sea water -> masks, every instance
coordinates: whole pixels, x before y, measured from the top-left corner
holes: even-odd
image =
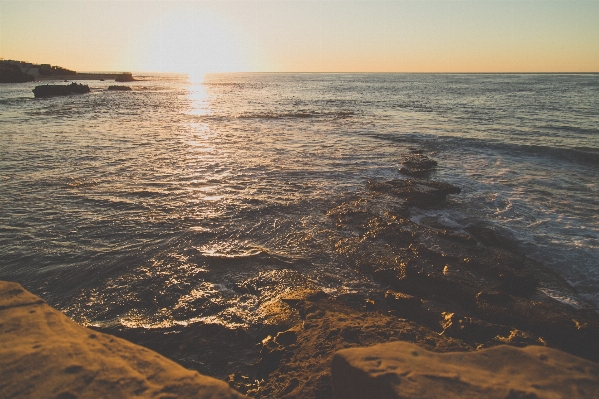
[[[201,322],[245,327],[255,321],[257,307],[267,299],[234,289],[245,282],[266,279],[277,282],[277,290],[291,289],[299,277],[332,295],[347,292],[367,292],[376,284],[349,267],[331,250],[329,209],[355,194],[365,192],[368,181],[404,178],[398,171],[403,156],[418,148],[440,164],[430,178],[449,182],[463,189],[443,206],[426,210],[412,209],[412,221],[435,224],[459,231],[474,223],[483,223],[513,240],[515,247],[561,275],[581,293],[579,299],[545,292],[575,307],[582,300],[599,305],[599,74],[224,74],[206,76],[203,82],[192,82],[184,75],[147,75],[130,84],[132,92],[106,91],[111,82],[88,81],[92,93],[34,100],[32,90],[36,83],[0,85],[0,279],[16,281],[84,324],[154,327]]]

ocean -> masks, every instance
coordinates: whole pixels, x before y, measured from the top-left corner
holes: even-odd
[[[142,75],[130,92],[106,91],[111,82],[83,81],[93,89],[90,94],[34,100],[33,83],[0,85],[0,279],[15,281],[86,326],[165,327],[214,322],[234,329],[262,322],[260,308],[274,295],[300,284],[313,286],[333,296],[376,289],[380,284],[351,266],[334,250],[334,224],[327,212],[366,191],[369,182],[406,178],[399,171],[403,157],[418,149],[439,163],[430,179],[448,182],[463,189],[441,206],[410,210],[411,221],[464,233],[469,226],[480,223],[512,241],[514,248],[563,276],[579,293],[576,297],[540,287],[545,294],[577,308],[584,302],[599,308],[599,74],[208,74],[203,82],[190,82],[185,75]],[[268,290],[251,291],[259,283]]]

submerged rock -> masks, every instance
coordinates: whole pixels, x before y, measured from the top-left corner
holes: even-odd
[[[403,180],[399,179],[381,182],[373,182],[369,183],[368,188],[373,191],[390,194],[404,199],[407,206],[416,206],[422,208],[428,207],[439,204],[445,200],[448,194],[459,194],[462,189],[449,183],[417,179],[407,179]]]
[[[127,86],[119,85],[110,85],[107,90],[112,91],[130,91],[132,90],[131,87]]]
[[[437,162],[434,160],[423,154],[422,150],[414,150],[410,155],[406,156],[402,162],[403,167],[399,168],[399,172],[407,176],[420,177],[425,177],[436,168]]]
[[[529,346],[525,348],[516,348],[509,346],[501,346],[474,352],[434,353],[407,342],[393,342],[366,348],[353,348],[337,352],[332,362],[333,399],[372,399],[461,398],[490,398],[505,399],[525,398],[529,399],[554,397],[569,398],[584,398],[599,397],[599,364],[573,356],[558,350],[537,346]]]
[[[43,85],[37,86],[33,89],[34,97],[39,98],[57,96],[61,96],[73,94],[82,94],[89,93],[90,89],[88,85],[79,84],[75,83],[71,83],[70,85]]]
[[[61,313],[45,304],[43,300],[26,291],[17,283],[0,282],[0,371],[0,385],[3,397],[36,398],[153,398],[157,397],[241,399],[246,397],[229,388],[226,383],[184,368],[152,351],[116,337],[91,330],[78,325]]]

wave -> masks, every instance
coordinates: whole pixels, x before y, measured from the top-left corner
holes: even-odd
[[[336,111],[330,112],[308,111],[298,111],[300,112],[268,113],[254,113],[240,114],[235,118],[242,119],[280,119],[303,118],[325,118],[329,117],[338,118],[346,118],[351,117],[355,115],[355,111]]]
[[[402,134],[376,134],[369,133],[368,136],[374,138],[382,140],[405,143],[409,143],[430,149],[452,148],[461,149],[465,148],[484,149],[489,149],[514,155],[519,154],[534,156],[544,156],[556,158],[563,161],[599,166],[599,148],[587,147],[556,147],[539,145],[511,143],[490,139],[473,138],[449,136],[440,135],[435,137],[430,134],[420,134],[416,133]]]
[[[512,154],[520,152],[528,155],[539,156],[545,156],[559,159],[559,160],[591,165],[595,166],[599,166],[599,149],[584,147],[576,147],[570,148],[523,144],[505,143],[482,140],[473,140],[473,147],[481,147],[494,149]]]

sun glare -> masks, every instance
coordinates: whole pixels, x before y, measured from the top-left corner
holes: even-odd
[[[197,12],[185,13],[180,12],[166,15],[156,20],[145,30],[140,41],[136,46],[139,54],[135,63],[138,70],[160,72],[176,72],[188,74],[191,82],[199,82],[203,80],[204,74],[214,72],[229,72],[250,71],[254,70],[245,56],[246,50],[241,35],[229,24],[217,15]]]

